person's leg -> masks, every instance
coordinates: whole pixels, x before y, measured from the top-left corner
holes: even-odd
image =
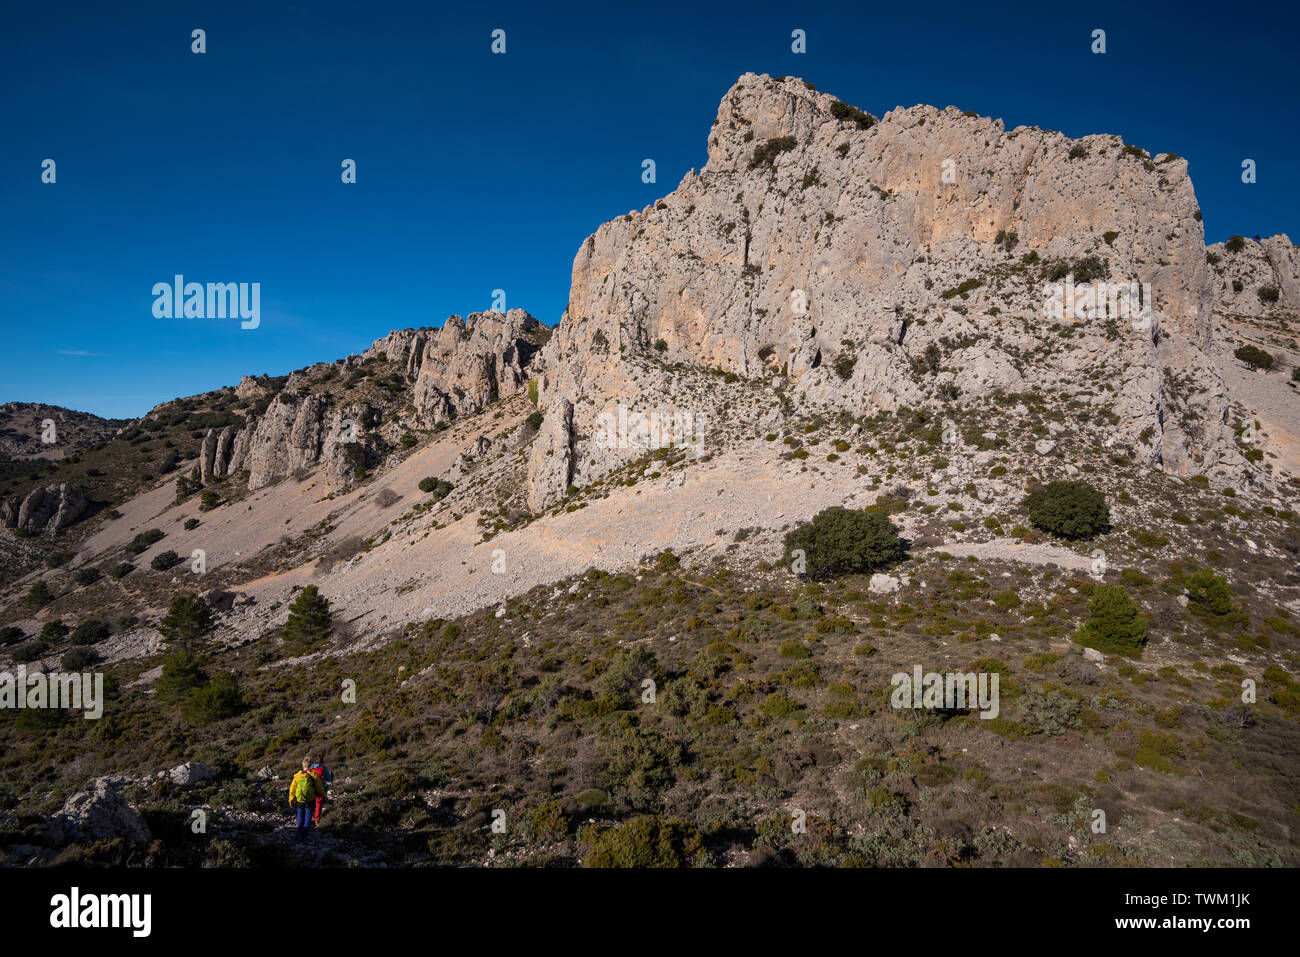
[[[310,825],[310,814],[311,810],[310,805],[305,804],[297,808],[297,831],[299,837],[305,837]]]
[[[318,827],[322,802],[322,798],[318,797],[315,800],[313,820],[313,824]]]

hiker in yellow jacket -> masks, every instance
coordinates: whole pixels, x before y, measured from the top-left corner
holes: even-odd
[[[296,811],[297,834],[300,839],[305,838],[311,826],[316,799],[326,797],[326,791],[323,782],[310,771],[311,761],[310,756],[302,759],[302,769],[294,774],[289,786],[289,806]]]

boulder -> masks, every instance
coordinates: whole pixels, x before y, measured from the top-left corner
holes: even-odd
[[[150,829],[138,812],[121,797],[119,789],[123,780],[103,776],[93,781],[89,789],[72,794],[67,800],[61,812],[54,821],[54,830],[62,835],[63,840],[81,842],[121,838],[132,844],[147,844],[152,838]]]
[[[215,780],[216,776],[215,772],[203,764],[196,762],[186,762],[165,772],[172,783],[180,787],[188,787],[208,781]]]
[[[868,591],[874,594],[886,594],[897,592],[901,585],[901,579],[881,573],[876,573],[871,576],[868,585]]]

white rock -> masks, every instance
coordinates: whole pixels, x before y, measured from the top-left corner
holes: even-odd
[[[897,592],[901,585],[900,579],[880,573],[876,573],[871,576],[868,584],[869,592],[876,594],[885,594]]]

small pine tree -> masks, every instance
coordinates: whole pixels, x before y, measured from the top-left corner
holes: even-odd
[[[1078,632],[1079,644],[1107,653],[1139,657],[1147,639],[1147,620],[1140,613],[1137,605],[1121,585],[1101,584],[1095,589],[1088,605],[1088,617]]]
[[[43,581],[38,581],[31,586],[26,598],[27,603],[34,608],[40,608],[52,601],[54,597],[47,583]]]
[[[215,623],[210,610],[203,598],[191,593],[184,593],[174,596],[167,614],[160,623],[159,629],[167,641],[178,644],[187,655],[193,645],[213,628]]]
[[[316,585],[307,585],[299,594],[290,606],[288,618],[282,630],[282,636],[289,643],[308,647],[321,641],[329,635],[332,625],[332,619],[329,600],[320,594]]]

